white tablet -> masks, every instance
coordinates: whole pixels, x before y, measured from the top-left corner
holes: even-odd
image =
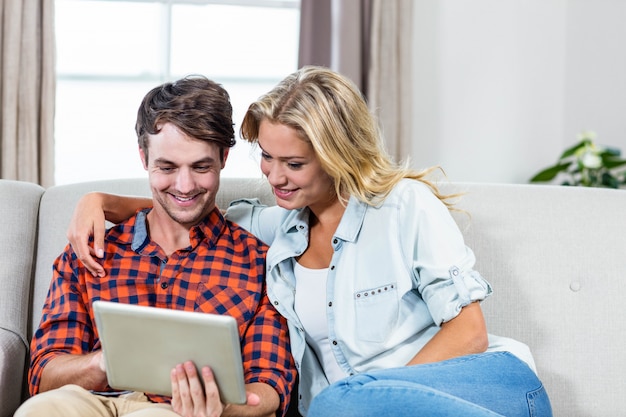
[[[170,372],[176,365],[189,360],[194,362],[198,370],[207,365],[211,368],[218,386],[222,403],[244,404],[246,399],[240,343],[236,320],[230,316],[133,305],[106,301],[95,301],[93,305],[97,327],[102,346],[108,383],[112,388],[171,396]]]

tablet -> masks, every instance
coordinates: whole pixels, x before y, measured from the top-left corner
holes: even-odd
[[[246,400],[240,342],[236,320],[230,316],[152,307],[97,300],[93,304],[96,324],[102,346],[108,382],[111,388],[171,396],[170,372],[176,365],[189,360],[194,362],[199,372],[202,367],[208,365],[212,369],[219,391],[222,402],[234,404],[244,404]]]

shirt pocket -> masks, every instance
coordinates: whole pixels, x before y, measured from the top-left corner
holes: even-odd
[[[260,295],[243,288],[219,285],[208,285],[201,282],[198,286],[199,291],[196,300],[196,311],[215,314],[226,315],[230,315],[236,319],[241,334],[243,334],[254,314],[259,302]]]
[[[385,341],[396,326],[399,309],[397,294],[397,286],[395,282],[390,283],[374,288],[362,290],[355,293],[354,296],[356,319],[356,334],[358,339],[371,342],[381,342]]]

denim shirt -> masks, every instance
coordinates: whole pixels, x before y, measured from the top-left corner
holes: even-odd
[[[475,301],[482,301],[492,293],[491,286],[473,268],[475,256],[465,244],[461,233],[445,205],[421,182],[406,179],[401,181],[379,206],[370,206],[351,197],[332,240],[333,254],[326,282],[326,300],[329,338],[332,350],[339,366],[349,375],[379,369],[404,366],[437,332],[441,324],[455,318],[463,307]],[[315,355],[305,341],[304,329],[294,310],[295,288],[293,260],[307,249],[309,208],[294,210],[262,206],[255,200],[239,200],[231,204],[226,217],[250,231],[270,246],[267,256],[267,289],[269,298],[279,312],[288,320],[292,352],[300,377],[300,410],[304,415],[312,397],[329,384]],[[515,341],[490,335],[490,350],[508,350],[535,367],[526,346]]]

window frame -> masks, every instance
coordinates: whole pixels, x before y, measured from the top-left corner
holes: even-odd
[[[74,82],[94,83],[104,87],[109,83],[116,85],[127,83],[141,83],[155,86],[179,77],[181,74],[172,72],[173,8],[178,5],[208,5],[241,6],[287,9],[300,9],[300,0],[89,0],[101,3],[122,3],[153,4],[158,5],[158,17],[160,22],[158,26],[158,36],[159,52],[158,63],[151,64],[150,70],[135,74],[96,72],[97,71],[71,72],[67,69],[57,69],[56,79],[58,83],[63,83],[71,89]],[[228,177],[247,176],[261,176],[257,158],[249,158],[255,147],[243,143],[237,136],[237,149],[232,152],[222,176]],[[69,170],[81,171],[87,168],[79,162],[68,165],[67,161],[78,156],[66,156],[69,149],[73,147],[77,138],[71,134],[72,139],[55,145],[55,183],[63,184],[71,181]],[[282,78],[261,75],[245,76],[235,74],[228,76],[221,75],[215,80],[228,86],[235,84],[240,88],[248,83],[274,85]],[[96,165],[92,173],[85,174],[87,180],[96,180],[103,177],[109,178],[120,174],[112,172],[102,175],[103,168]],[[59,134],[65,135],[68,131],[68,116],[66,112],[63,117],[63,127],[60,131],[55,125],[55,138]],[[234,114],[236,129],[240,122],[241,115]],[[138,175],[131,166],[127,171],[130,176]],[[236,163],[245,159],[246,168]],[[238,99],[240,108],[243,101]],[[235,93],[231,98],[239,96]],[[60,152],[63,156],[59,157]]]

